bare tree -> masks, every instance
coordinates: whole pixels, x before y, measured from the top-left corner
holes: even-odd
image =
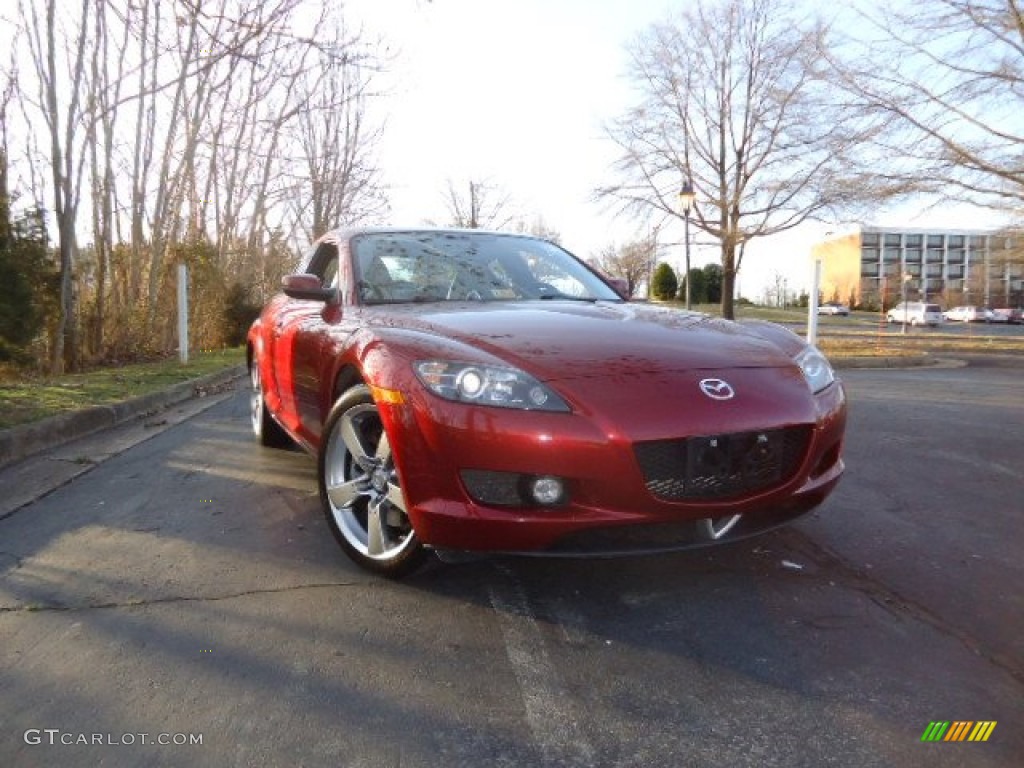
[[[28,22],[28,38],[39,89],[39,104],[49,136],[48,162],[50,167],[55,219],[57,224],[60,271],[60,293],[59,314],[51,356],[51,371],[57,373],[77,369],[79,354],[73,272],[77,251],[76,228],[82,168],[79,149],[83,114],[82,93],[88,55],[86,41],[91,0],[82,0],[78,14],[71,19],[79,25],[74,37],[58,40],[56,0],[46,0],[42,17],[39,12],[39,1],[22,8],[22,15]],[[67,81],[57,62],[67,63]],[[68,46],[61,51],[61,41]]]
[[[453,181],[448,179],[446,200],[451,226],[473,229],[501,229],[509,226],[516,218],[509,212],[511,197],[507,194],[502,192],[490,182],[470,179],[466,184],[467,191],[465,195],[460,192]]]
[[[372,55],[358,35],[349,35],[342,26],[333,40],[322,49],[317,69],[300,80],[303,108],[296,114],[303,171],[308,182],[302,186],[301,197],[309,202],[301,219],[308,238],[316,238],[335,225],[355,223],[378,214],[386,208],[379,171],[372,156],[382,131],[371,125],[365,111],[373,72],[379,64],[379,57]]]
[[[858,36],[848,36],[841,46],[822,47],[821,55],[831,64],[833,81],[862,106],[889,117],[888,129],[877,136],[873,146],[885,161],[882,171],[901,179],[908,188],[932,194],[934,199],[962,201],[1018,212],[1024,199],[1024,5],[1019,0],[933,0],[904,8],[896,4],[879,4],[877,11],[861,10]]]
[[[676,198],[682,184],[690,179],[698,196],[692,223],[719,241],[723,273],[722,316],[733,318],[734,283],[747,245],[752,239],[782,232],[869,194],[865,179],[850,171],[849,154],[864,127],[850,115],[839,116],[831,106],[813,56],[827,32],[817,21],[797,17],[786,0],[698,0],[675,18],[652,26],[631,45],[631,76],[639,103],[610,125],[607,133],[622,151],[616,169],[618,180],[597,190],[597,198],[618,205],[618,211],[654,217],[659,224],[668,218],[683,219]]]
[[[601,251],[596,260],[598,268],[609,276],[625,279],[628,287],[628,297],[633,297],[641,284],[650,281],[658,253],[656,234],[626,244],[620,247],[613,245],[608,246]]]
[[[556,244],[561,244],[561,234],[557,230],[550,226],[543,216],[538,215],[529,221],[521,218],[516,221],[513,226],[514,231],[527,234],[547,240]]]
[[[146,328],[152,333],[161,307],[160,297],[164,282],[164,262],[169,248],[177,241],[181,222],[180,213],[187,184],[194,166],[195,152],[200,132],[207,124],[202,118],[207,112],[215,86],[213,66],[222,50],[222,38],[227,37],[229,50],[234,50],[237,44],[222,12],[211,18],[201,4],[176,9],[175,21],[178,74],[171,90],[171,102],[164,130],[155,187],[147,198],[152,200],[149,224],[149,253]],[[154,43],[163,44],[159,38],[155,38]]]
[[[239,243],[249,238],[261,243],[248,225],[247,212],[251,203],[253,220],[265,222],[269,180],[282,170],[277,151],[282,126],[294,111],[293,86],[305,63],[305,53],[299,56],[295,69],[283,69],[274,59],[278,41],[268,36],[257,41],[245,57],[229,60],[226,65],[235,74],[224,96],[226,107],[220,120],[215,120],[199,150],[204,153],[205,179],[195,188],[194,228],[204,232],[210,227],[221,261],[230,263]],[[283,85],[283,94],[278,90],[277,85]]]
[[[17,59],[12,55],[9,70],[0,69],[4,81],[0,87],[0,161],[0,208],[8,215],[10,202],[9,195],[8,170],[9,147],[8,138],[8,109],[14,97],[17,85]],[[6,219],[0,215],[0,227],[8,225]]]
[[[262,296],[290,254],[286,242],[297,229],[309,230],[376,215],[385,204],[372,154],[380,130],[370,116],[370,75],[379,68],[379,49],[346,32],[338,11],[325,0],[268,0],[264,2],[121,0],[20,0],[11,70],[19,58],[32,62],[27,76],[7,77],[24,123],[9,135],[21,137],[21,151],[9,153],[25,165],[12,178],[30,178],[32,203],[39,204],[44,194],[53,199],[64,282],[60,330],[53,348],[54,371],[65,357],[72,367],[79,353],[76,291],[80,291],[93,354],[159,352],[173,344],[173,265],[176,260],[189,261],[207,282],[192,293],[193,301],[215,305],[232,280],[257,285]],[[77,255],[78,238],[89,243],[78,224],[78,209],[91,225],[91,242]],[[202,308],[206,328],[213,329],[213,311]]]
[[[91,117],[85,124],[91,182],[93,250],[96,262],[96,276],[93,300],[93,320],[89,343],[96,354],[104,348],[107,316],[108,275],[115,243],[115,216],[118,204],[115,170],[115,147],[118,111],[112,106],[119,102],[126,72],[130,26],[121,24],[119,37],[112,42],[108,16],[111,12],[107,3],[97,3],[93,29],[93,48],[90,62],[87,113]],[[112,294],[116,312],[124,306],[118,281],[111,281]]]

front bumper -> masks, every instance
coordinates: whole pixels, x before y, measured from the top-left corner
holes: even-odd
[[[627,430],[593,413],[555,414],[472,407],[448,403],[421,391],[400,405],[382,405],[413,524],[422,543],[439,550],[520,553],[572,556],[668,551],[737,539],[786,523],[818,506],[836,486],[844,470],[841,454],[846,417],[845,393],[838,381],[816,396],[803,395],[800,403],[779,403],[772,409],[748,409],[732,414],[726,422],[686,413],[673,423],[662,404],[646,402],[629,415]],[[643,440],[693,434],[726,434],[782,427],[805,427],[809,435],[802,456],[779,482],[747,493],[712,499],[664,500],[650,491],[634,447]],[[473,500],[459,476],[466,468],[561,477],[569,488],[569,502],[561,506],[489,506]],[[741,514],[734,527],[717,539],[705,521],[727,519]]]

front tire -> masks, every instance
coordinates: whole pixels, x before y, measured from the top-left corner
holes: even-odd
[[[387,435],[369,388],[359,384],[345,392],[333,407],[325,425],[318,457],[318,476],[321,501],[329,527],[340,546],[351,559],[365,569],[389,577],[396,578],[410,573],[423,563],[427,554],[411,524]]]

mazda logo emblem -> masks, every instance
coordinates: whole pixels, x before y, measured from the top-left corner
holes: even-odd
[[[699,382],[699,387],[704,394],[710,398],[716,400],[728,400],[734,398],[735,392],[729,383],[723,380],[714,378],[704,379]]]

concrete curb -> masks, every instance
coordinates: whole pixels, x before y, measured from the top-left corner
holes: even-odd
[[[204,396],[208,390],[223,386],[245,376],[246,365],[238,365],[200,378],[182,382],[163,390],[109,405],[92,407],[17,426],[0,431],[0,468],[32,455],[58,446],[70,441],[161,410],[194,397]]]

